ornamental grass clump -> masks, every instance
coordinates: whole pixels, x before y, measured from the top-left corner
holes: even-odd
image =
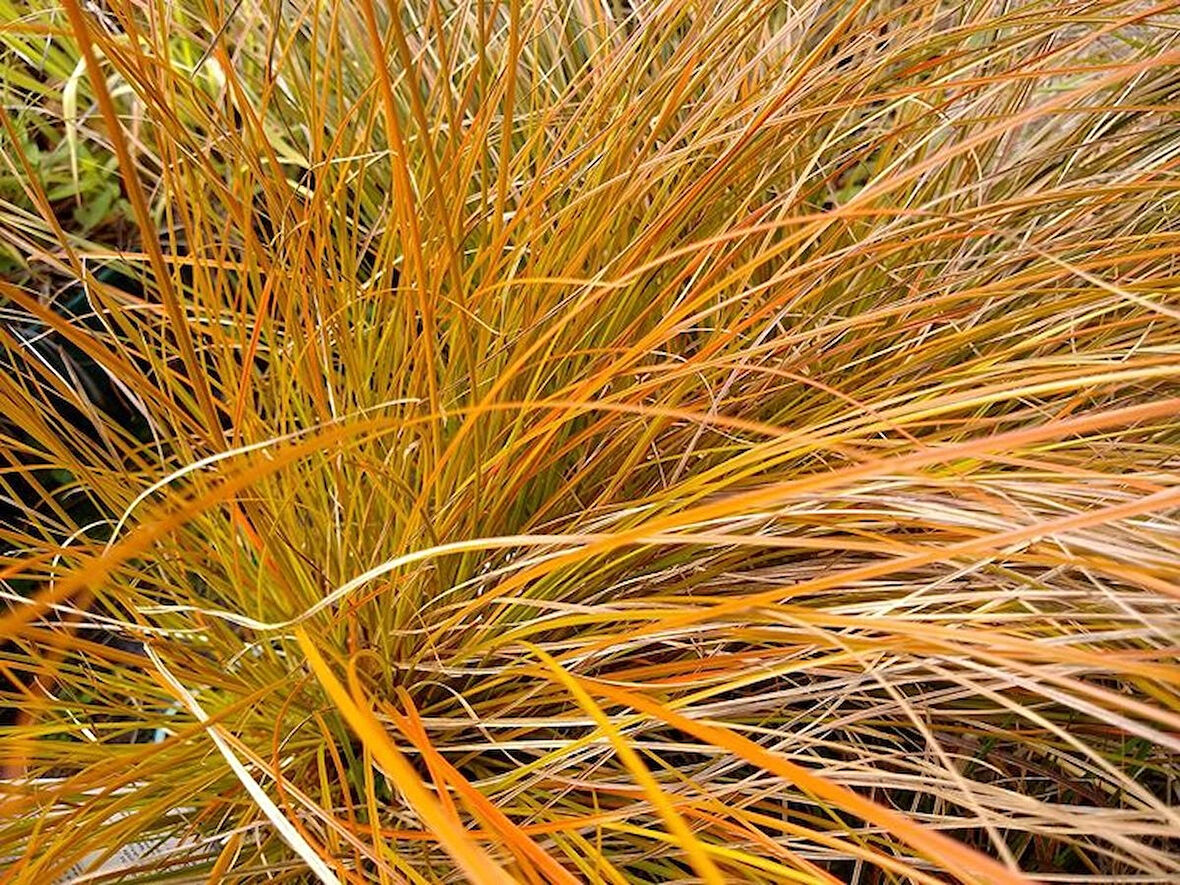
[[[1,882],[644,883],[1176,883],[1180,863],[1180,4],[1081,0],[640,0],[38,1],[0,4],[0,160],[0,530]]]

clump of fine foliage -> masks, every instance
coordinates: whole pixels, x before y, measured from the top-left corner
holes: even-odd
[[[1180,6],[1095,0],[412,0],[38,0],[0,3],[0,271],[0,588],[0,863],[4,885],[58,882],[608,883],[1176,883],[1180,867]]]

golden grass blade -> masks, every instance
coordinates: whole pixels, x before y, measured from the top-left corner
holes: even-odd
[[[337,708],[343,711],[349,723],[424,821],[436,834],[473,883],[510,883],[514,881],[446,814],[433,796],[425,789],[416,773],[390,739],[372,713],[354,700],[332,673],[305,630],[296,627],[295,636],[314,674]]]

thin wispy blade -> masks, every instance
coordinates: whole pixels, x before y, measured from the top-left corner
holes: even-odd
[[[234,4],[223,19],[192,68],[192,75],[194,79],[200,72],[205,63],[217,49],[233,20],[238,14],[245,0],[235,0]],[[281,15],[282,4],[280,3],[278,8]]]
[[[312,846],[308,843],[267,795],[261,786],[236,756],[220,734],[218,725],[210,723],[210,718],[186,687],[180,683],[149,644],[145,646],[145,653],[160,676],[192,716],[200,722],[208,724],[208,736],[249,795],[283,838],[307,865],[309,869],[323,885],[339,885],[340,881]]]

